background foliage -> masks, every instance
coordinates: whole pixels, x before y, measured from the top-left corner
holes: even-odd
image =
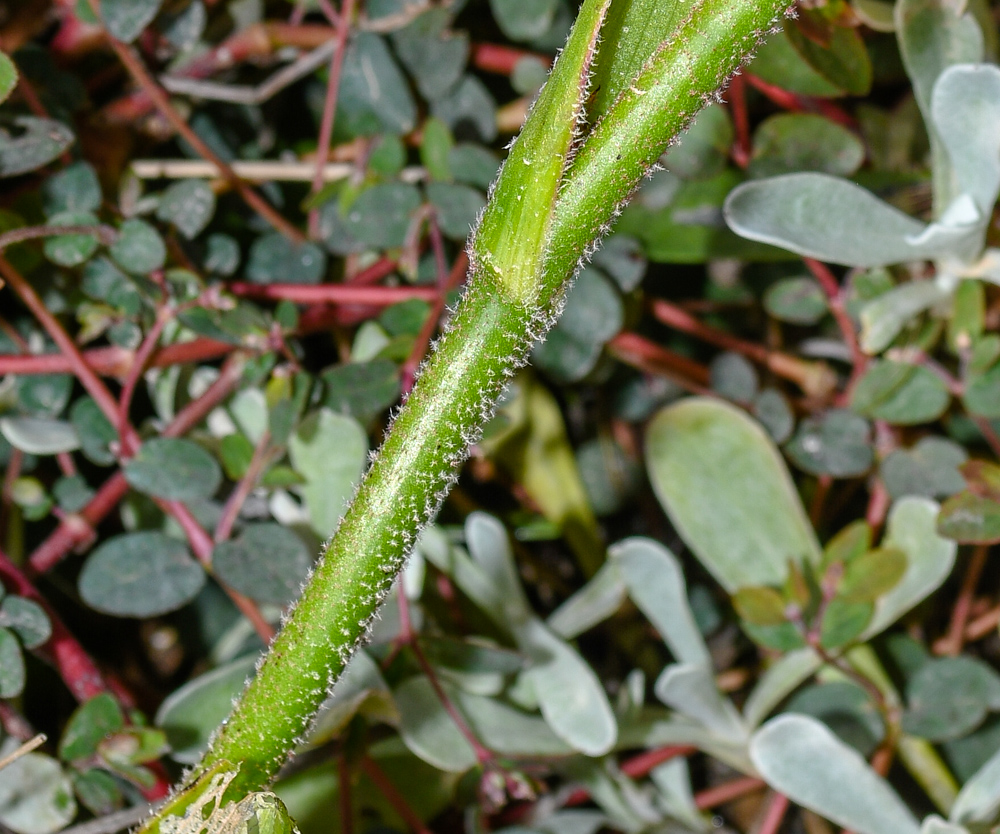
[[[1000,183],[1000,79],[994,11],[985,3],[834,1],[799,8],[662,161],[571,290],[561,319],[514,382],[435,527],[425,532],[366,649],[356,656],[277,789],[302,831],[525,829],[548,834],[703,830],[977,834],[996,824],[1000,805],[1000,685],[993,543],[1000,541],[1000,280],[993,214]],[[393,407],[407,390],[465,276],[464,243],[503,155],[576,12],[565,0],[380,0],[302,3],[31,0],[1,8],[0,258],[0,460],[4,467],[0,531],[0,721],[5,755],[42,730],[51,741],[0,770],[0,824],[20,834],[47,834],[90,816],[134,822],[201,753],[333,530]]]

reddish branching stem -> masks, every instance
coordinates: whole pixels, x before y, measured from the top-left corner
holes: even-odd
[[[294,242],[304,242],[304,235],[252,188],[237,176],[230,166],[223,160],[194,132],[181,115],[172,105],[166,92],[153,78],[137,53],[132,47],[117,40],[110,33],[106,33],[108,43],[135,82],[140,87],[171,126],[202,158],[216,166],[229,186],[238,192],[246,203],[277,230]],[[90,6],[99,17],[98,0],[90,0]]]

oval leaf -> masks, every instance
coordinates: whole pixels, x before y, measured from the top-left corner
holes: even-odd
[[[679,533],[700,561],[730,593],[746,585],[779,585],[785,578],[788,559],[818,562],[820,549],[783,460],[759,424],[734,407],[714,400],[691,398],[661,411],[650,424],[647,436],[647,463],[654,490]]]
[[[193,441],[173,438],[155,438],[144,443],[136,456],[126,462],[123,467],[125,478],[132,487],[141,492],[162,499],[187,501],[208,498],[215,493],[222,479],[221,468],[212,455]]]
[[[90,555],[79,578],[80,595],[88,605],[102,612],[123,617],[150,617],[176,610],[189,602],[198,594],[205,581],[205,570],[191,557],[184,543],[158,532],[140,532],[121,535],[107,540]]]
[[[752,737],[749,756],[768,785],[801,805],[859,834],[919,834],[918,823],[897,795],[857,752],[842,742],[823,724],[815,719],[800,715],[782,715],[766,724]]]
[[[289,529],[273,523],[248,524],[235,539],[218,544],[213,551],[212,566],[219,579],[237,591],[255,600],[277,604],[284,604],[297,597],[314,561],[312,553],[302,540]]]

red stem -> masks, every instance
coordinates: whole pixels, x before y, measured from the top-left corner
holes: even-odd
[[[350,26],[354,13],[355,0],[343,0],[342,7],[337,26],[336,49],[330,60],[329,74],[317,145],[316,166],[310,193],[317,194],[324,185],[323,170],[328,158],[338,99],[341,74]],[[309,236],[313,239],[320,238],[319,223],[319,210],[315,208],[309,211],[308,220]]]
[[[777,834],[780,828],[790,803],[789,799],[781,793],[774,793],[769,803],[763,819],[758,829],[757,834]]]
[[[691,393],[703,395],[709,393],[708,387],[710,383],[708,369],[695,361],[667,349],[633,332],[622,332],[613,338],[607,345],[609,352],[621,361],[642,371],[663,376]]]
[[[397,790],[385,773],[378,766],[373,759],[366,755],[361,760],[362,769],[368,777],[410,829],[416,834],[432,834],[414,810],[405,799]]]
[[[110,477],[86,506],[77,513],[68,515],[31,555],[28,561],[30,572],[41,574],[53,569],[71,550],[93,540],[94,528],[114,509],[126,494],[129,487],[120,470]],[[212,409],[227,398],[239,383],[243,365],[241,357],[236,353],[223,366],[219,376],[200,397],[188,404],[162,432],[162,437],[179,437],[200,423]]]
[[[394,287],[374,286],[359,286],[352,284],[331,284],[313,285],[275,284],[261,285],[235,281],[227,289],[236,296],[265,300],[286,300],[306,304],[331,303],[387,306],[413,298],[418,298],[430,301],[436,297],[437,292],[433,287],[407,286]]]
[[[254,488],[268,460],[271,436],[269,432],[265,430],[255,448],[250,462],[246,471],[227,500],[214,534],[214,541],[218,543],[227,540],[230,536],[241,509],[247,498]]]
[[[752,152],[752,144],[748,111],[746,101],[746,77],[741,73],[737,73],[731,80],[726,94],[735,129],[735,141],[731,153],[732,160],[741,168],[747,168]]]
[[[754,777],[741,777],[731,781],[702,791],[696,794],[694,798],[696,806],[701,810],[708,810],[727,803],[751,793],[767,787],[766,783],[761,779]]]
[[[961,653],[965,640],[965,631],[977,587],[985,567],[989,550],[989,545],[977,545],[973,549],[958,596],[954,605],[947,635],[935,647],[939,654],[955,656]]]

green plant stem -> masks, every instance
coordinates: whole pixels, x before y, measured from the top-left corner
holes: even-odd
[[[562,162],[545,157],[573,137],[557,124],[549,131],[527,124],[523,136],[536,143],[513,148],[490,206],[505,198],[509,203],[487,213],[473,249],[471,276],[466,295],[379,451],[307,588],[228,721],[219,729],[204,760],[189,774],[188,785],[219,762],[239,763],[241,769],[230,790],[246,793],[269,784],[365,634],[421,529],[435,514],[513,371],[524,362],[533,343],[552,321],[552,310],[581,258],[670,141],[738,66],[786,3],[775,0],[706,0],[697,6],[579,149],[567,182],[563,177],[569,145],[565,143]],[[572,118],[583,109],[585,87],[571,75],[560,75],[560,65],[587,69],[605,4],[589,0],[532,116],[535,123],[558,114]],[[556,203],[533,208],[529,201],[551,199]],[[562,99],[544,99],[549,88]],[[566,94],[575,102],[567,112]]]

